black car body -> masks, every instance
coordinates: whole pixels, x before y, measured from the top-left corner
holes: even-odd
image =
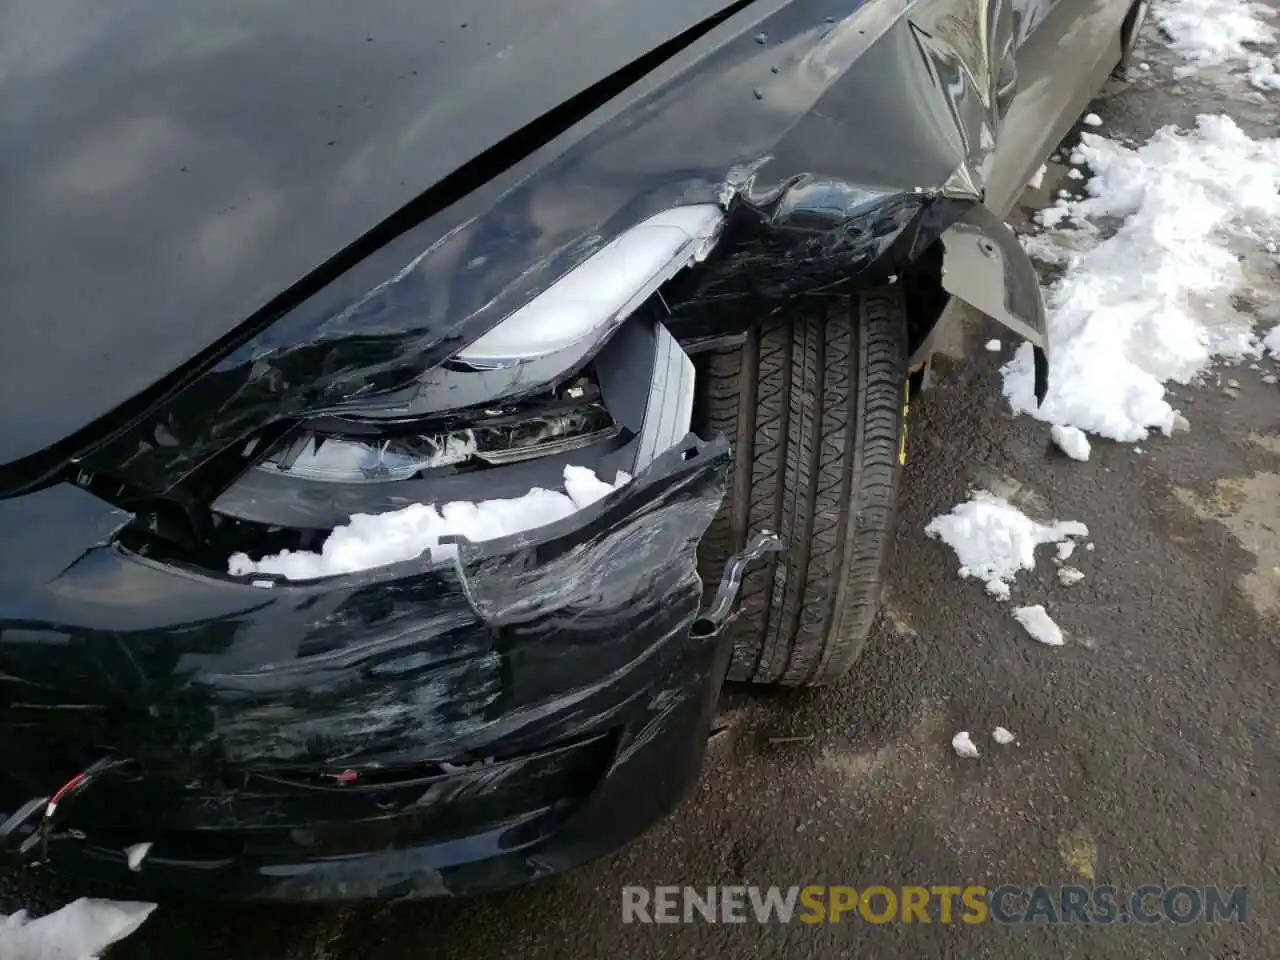
[[[6,348],[0,394],[0,820],[11,852],[154,892],[301,899],[419,896],[487,890],[546,875],[612,849],[662,816],[695,778],[731,648],[722,628],[746,558],[728,565],[717,606],[698,572],[698,544],[725,496],[732,438],[698,435],[694,361],[816,290],[906,282],[966,300],[1045,348],[1035,272],[998,218],[1118,60],[1128,4],[1114,0],[657,0],[653,3],[465,0],[327,5],[57,0],[0,10],[0,272]],[[226,571],[229,554],[312,549],[349,516],[445,499],[509,497],[551,482],[569,461],[635,477],[601,500],[536,529],[309,581]],[[707,241],[634,297],[590,347],[515,365],[460,361],[478,340],[647,218],[690,208],[717,211]],[[606,430],[534,458],[392,480],[331,483],[264,468],[264,454],[338,423],[380,436],[411,420],[473,428],[483,408],[485,429],[517,430],[587,396],[611,418]],[[911,316],[917,367],[951,312],[917,308]]]

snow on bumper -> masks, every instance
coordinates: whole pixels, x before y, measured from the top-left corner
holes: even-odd
[[[414,504],[386,513],[353,515],[348,523],[335,528],[318,552],[285,550],[255,561],[243,552],[233,554],[227,565],[231,575],[277,574],[295,581],[350,573],[412,559],[427,551],[433,559],[456,556],[457,546],[441,540],[462,536],[467,542],[478,543],[534,529],[565,518],[599,500],[631,479],[620,470],[613,485],[601,481],[589,467],[564,466],[564,492],[535,487],[521,497],[474,501],[454,501],[441,504]]]

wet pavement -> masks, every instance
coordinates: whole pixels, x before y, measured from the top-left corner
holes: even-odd
[[[1092,460],[1076,464],[1050,449],[1048,426],[1008,415],[998,393],[1000,355],[981,349],[996,329],[978,321],[967,332],[970,360],[941,359],[938,387],[913,405],[912,445],[888,605],[863,660],[840,688],[816,692],[729,691],[720,734],[695,794],[666,822],[613,857],[531,888],[470,902],[300,909],[224,906],[163,908],[110,959],[359,960],[647,957],[870,956],[1277,957],[1280,875],[1280,390],[1245,365],[1230,372],[1241,384],[1235,397],[1214,385],[1174,390],[1193,430],[1133,447],[1095,440]],[[619,890],[626,884],[869,885],[1138,884],[1249,886],[1249,924],[1082,927],[869,924],[857,918],[839,925],[623,925]],[[1068,635],[1062,649],[1036,646],[978,582],[957,579],[952,552],[922,534],[927,521],[961,501],[974,480],[1002,490],[1034,516],[1086,521],[1097,549],[1072,558],[1087,578],[1070,589],[1059,584],[1045,549],[1037,570],[1018,577],[1013,602],[1043,603]],[[1158,64],[1129,84],[1114,84],[1094,107],[1106,122],[1101,132],[1142,140],[1161,122],[1187,122],[1229,93],[1173,78]],[[1245,101],[1236,113],[1255,134],[1276,124],[1275,98],[1269,108]],[[961,728],[973,732],[983,756],[958,760],[949,740]],[[997,724],[1016,732],[1017,743],[998,748],[988,736]],[[37,894],[0,895],[0,911]]]

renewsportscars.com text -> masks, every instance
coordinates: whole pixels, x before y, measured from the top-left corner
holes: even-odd
[[[1112,886],[1014,886],[944,885],[887,887],[821,886],[622,887],[622,918],[624,923],[801,923],[816,924],[849,922],[923,924],[1041,923],[1094,925],[1217,922],[1243,922],[1247,917],[1247,888],[1149,884],[1123,892]]]

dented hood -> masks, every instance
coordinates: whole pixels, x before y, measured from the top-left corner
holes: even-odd
[[[6,340],[0,377],[0,465],[32,453],[93,422],[238,326],[362,235],[503,138],[728,5],[722,0],[520,0],[383,0],[303,5],[255,0],[119,0],[48,0],[0,10],[0,276]]]

